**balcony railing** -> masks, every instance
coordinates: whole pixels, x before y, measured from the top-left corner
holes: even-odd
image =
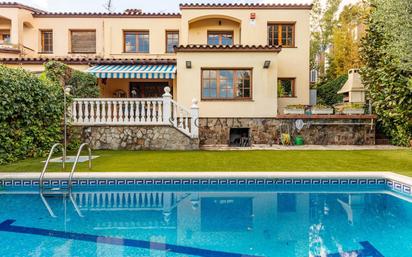
[[[73,125],[91,126],[106,125],[169,125],[174,127],[188,136],[194,138],[198,138],[198,130],[197,126],[199,111],[196,100],[194,100],[190,111],[171,99],[170,88],[165,88],[165,93],[162,98],[148,98],[144,99],[138,98],[77,98],[73,100],[71,111],[71,119]]]

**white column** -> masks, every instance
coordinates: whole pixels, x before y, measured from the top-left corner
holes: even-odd
[[[198,138],[199,136],[199,109],[198,102],[194,97],[192,101],[191,112],[191,134],[192,138]]]
[[[11,43],[17,45],[20,43],[20,34],[21,34],[23,30],[23,26],[20,26],[20,23],[18,19],[19,18],[15,18],[11,20],[10,38]]]
[[[163,123],[167,125],[170,125],[171,111],[171,102],[172,96],[170,93],[170,87],[165,87],[164,89],[165,93],[163,95]]]

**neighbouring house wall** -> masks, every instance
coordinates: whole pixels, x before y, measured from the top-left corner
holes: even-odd
[[[188,109],[191,106],[193,97],[199,100],[200,113],[200,117],[275,117],[277,113],[277,92],[276,88],[277,80],[277,53],[267,52],[177,52],[177,67],[178,78],[177,83],[177,101]],[[252,100],[201,100],[201,68],[252,68]],[[268,69],[264,69],[263,65],[266,60],[270,60],[271,64]],[[191,69],[186,69],[186,61],[191,61],[192,65]]]
[[[7,64],[6,66],[10,67],[11,68],[22,68],[29,71],[34,72],[43,72],[44,70],[44,65],[42,64]],[[77,70],[82,71],[86,71],[89,67],[88,65],[67,65],[70,67]]]
[[[199,148],[199,143],[198,139],[191,139],[174,128],[169,126],[94,126],[90,127],[82,126],[73,126],[71,129],[70,141],[72,142],[76,140],[89,143],[92,148],[96,150],[102,150],[106,149],[117,150],[121,149],[132,150],[195,150]]]
[[[303,136],[305,144],[318,145],[371,145],[375,144],[375,125],[371,125],[371,120],[362,118],[344,119],[329,119],[325,118],[321,119],[303,119],[306,125],[298,134],[294,127],[294,123],[296,119],[247,118],[201,118],[199,124],[200,145],[229,145],[230,128],[250,128],[251,144],[279,144],[281,133],[289,133],[293,136],[299,134]],[[316,125],[316,123],[335,123],[338,125]],[[349,124],[351,123],[366,123],[363,125]],[[346,125],[341,124],[346,122]]]

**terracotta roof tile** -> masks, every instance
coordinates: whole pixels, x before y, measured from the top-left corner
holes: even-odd
[[[33,12],[45,12],[39,9],[35,8],[25,5],[15,2],[0,2],[0,8],[17,8],[27,10]]]
[[[39,17],[43,17],[47,18],[60,17],[79,18],[83,17],[112,18],[134,17],[149,18],[179,18],[182,16],[178,13],[148,13],[133,11],[126,12],[118,12],[114,13],[100,12],[35,12],[32,16]]]
[[[259,45],[181,45],[177,47],[176,46],[176,51],[179,52],[280,52],[282,48],[281,46]]]
[[[272,3],[274,4],[254,3],[182,3],[184,4],[180,4],[180,9],[311,9],[313,5],[309,4],[278,4]]]
[[[59,61],[68,64],[88,65],[97,64],[175,64],[177,59],[129,59],[107,58],[82,58],[60,57],[44,57],[30,58],[20,57],[18,58],[0,58],[0,63],[7,64],[41,64],[45,63],[49,61]]]

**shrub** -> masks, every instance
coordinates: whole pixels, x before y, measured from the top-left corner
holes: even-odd
[[[346,75],[342,75],[334,80],[326,82],[327,83],[322,84],[317,87],[317,100],[318,104],[321,104],[331,106],[337,103],[339,103],[343,101],[343,96],[342,94],[338,94],[336,93],[340,90],[347,80],[348,76]]]
[[[52,144],[61,140],[61,120],[63,115],[62,90],[59,85],[38,77],[31,73],[22,69],[12,69],[4,66],[0,66],[0,103],[0,164],[2,164],[24,158],[40,156],[44,155],[45,151],[49,150]]]
[[[372,103],[373,108],[378,117],[379,126],[384,130],[385,134],[389,136],[394,144],[407,146],[412,138],[412,6],[410,0],[395,0],[391,1],[379,0],[371,0],[371,10],[366,37],[362,40],[361,57],[365,65],[361,70],[362,80],[365,86],[368,90],[368,96]]]
[[[287,105],[286,108],[289,109],[305,109],[305,105],[301,105],[297,104],[298,105]]]
[[[63,63],[55,61],[51,61],[45,64],[45,77],[53,82],[58,83],[63,86],[64,85],[68,85],[72,86],[72,96],[76,98],[96,98],[100,95],[97,79],[94,75],[80,71],[71,69],[70,67]]]

